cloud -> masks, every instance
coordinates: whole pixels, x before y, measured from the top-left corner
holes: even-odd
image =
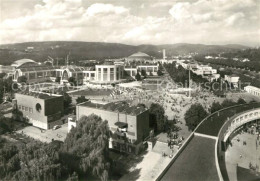
[[[92,16],[94,16],[98,14],[104,14],[113,13],[118,14],[127,13],[128,11],[129,10],[121,6],[114,6],[111,4],[105,4],[98,3],[91,5],[87,10],[87,15]]]
[[[172,1],[174,2],[169,1],[171,2],[157,2],[152,4],[151,7],[156,8],[164,7],[171,6],[176,2]]]
[[[101,41],[134,44],[145,44],[143,43],[156,44],[178,43],[182,42],[193,43],[221,44],[226,43],[235,43],[256,44],[260,36],[260,24],[259,1],[255,0],[205,0],[173,2],[171,1],[162,1],[148,4],[149,0],[138,5],[121,2],[119,4],[112,0],[110,4],[106,3],[83,4],[86,1],[76,0],[43,0],[43,2],[35,4],[33,9],[20,9],[25,13],[16,17],[10,16],[0,20],[0,43],[8,43],[30,41],[72,40],[89,41]],[[161,16],[154,15],[155,7],[164,7],[159,11],[163,11]],[[137,9],[143,12],[133,11]]]

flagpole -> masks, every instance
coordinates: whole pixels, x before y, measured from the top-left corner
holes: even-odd
[[[189,65],[189,97],[191,96],[190,93],[191,95],[190,88],[190,62]]]

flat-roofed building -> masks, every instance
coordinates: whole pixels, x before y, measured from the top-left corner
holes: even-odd
[[[46,81],[51,80],[52,77],[56,77],[56,71],[57,67],[51,66],[42,65],[32,60],[28,59],[22,59],[14,62],[11,66],[14,67],[13,74],[13,79],[14,81],[18,81],[18,78],[22,76],[24,76],[27,78],[27,82],[29,83],[38,82],[42,82]]]
[[[157,72],[159,68],[158,64],[153,65],[149,64],[147,65],[138,65],[137,68],[140,72],[141,71],[143,70],[147,72],[145,73],[151,73],[153,75],[157,75]]]
[[[95,77],[96,73],[95,68],[93,67],[87,67],[83,72],[84,77],[83,82],[84,83],[86,83],[90,81],[94,81],[96,76]]]
[[[83,116],[88,116],[92,114],[95,114],[99,116],[104,120],[107,120],[110,129],[112,133],[112,136],[109,144],[110,148],[118,150],[124,152],[134,153],[138,153],[140,148],[143,144],[143,142],[149,135],[150,128],[149,127],[149,110],[143,107],[131,106],[124,102],[118,102],[102,104],[102,103],[88,101],[88,102],[83,103],[76,106],[76,120],[78,121]]]
[[[44,129],[51,129],[53,126],[63,124],[62,120],[61,122],[61,117],[63,116],[64,112],[64,107],[63,96],[61,95],[38,93],[34,92],[30,92],[28,93],[23,93],[25,94],[17,93],[15,95],[15,99],[14,101],[17,109],[23,113],[19,116],[21,116],[27,119],[28,119],[29,123],[32,123],[33,126],[38,127]]]
[[[0,73],[7,73],[5,74],[13,73],[15,69],[14,67],[10,66],[8,66],[0,65]]]
[[[234,74],[230,75],[225,75],[224,80],[228,82],[228,84],[232,84],[234,87],[238,87],[239,78],[240,77]]]
[[[104,84],[118,83],[122,81],[124,77],[124,66],[120,65],[115,65],[112,63],[106,62],[106,63],[101,65],[97,65],[95,66],[96,72],[95,77],[95,81],[93,81],[93,83]]]
[[[256,96],[260,97],[260,88],[252,86],[248,86],[244,87],[244,90],[249,93]]]
[[[138,71],[136,65],[135,67],[133,66],[125,66],[124,70],[125,70],[128,75],[132,77],[135,77]]]

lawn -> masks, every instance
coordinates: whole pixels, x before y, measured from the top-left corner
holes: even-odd
[[[258,108],[260,107],[260,103],[252,103],[250,104],[244,105],[228,109],[224,110],[219,113],[219,115],[216,113],[206,119],[199,127],[196,131],[196,132],[213,136],[218,136],[218,134],[222,126],[228,118],[228,117],[230,118],[236,114],[241,112],[249,110],[254,108]]]
[[[177,181],[197,181],[208,180],[212,181],[219,180],[215,163],[215,154],[214,150],[215,146],[215,140],[207,138],[195,136],[171,166],[162,178],[161,180],[166,181],[176,180]]]

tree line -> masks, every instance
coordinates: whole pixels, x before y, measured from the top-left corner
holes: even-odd
[[[201,104],[197,103],[192,105],[191,106],[186,112],[184,116],[184,118],[189,130],[194,131],[194,130],[204,118],[206,118],[208,115],[220,110],[221,109],[236,105],[243,104],[247,103],[246,102],[244,99],[240,98],[236,101],[238,102],[235,102],[230,99],[226,99],[221,103],[217,102],[213,102],[209,110],[204,109],[204,108]]]
[[[99,117],[95,115],[89,115],[91,116],[81,118],[78,123],[80,125],[75,128],[72,128],[71,132],[67,136],[64,142],[54,141],[49,144],[44,143],[31,139],[28,143],[24,144],[19,142],[12,142],[0,137],[0,178],[3,180],[50,180],[48,181],[57,180],[84,180],[89,179],[96,180],[98,179],[103,181],[108,180],[111,168],[110,160],[108,156],[108,144],[110,133],[107,121],[104,121]]]

